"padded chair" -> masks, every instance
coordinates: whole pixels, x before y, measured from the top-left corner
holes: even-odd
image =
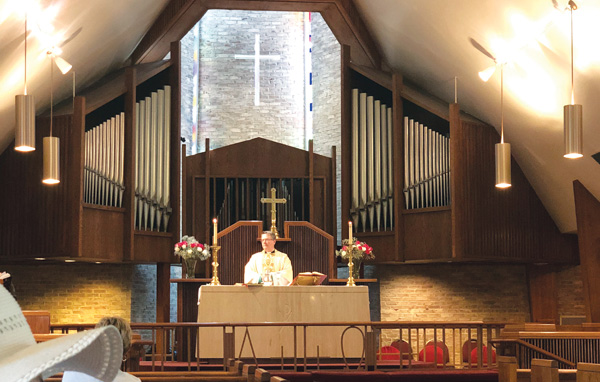
[[[483,364],[487,364],[488,358],[488,350],[487,346],[484,345],[482,348],[482,362]],[[478,362],[478,355],[477,348],[471,350],[471,363],[473,364],[477,364]],[[492,349],[492,363],[496,363],[496,354],[495,350]]]
[[[399,339],[392,342],[390,346],[394,347],[399,350],[402,355],[403,360],[404,359],[410,359],[414,358],[413,353],[414,355],[413,350],[409,343],[405,340],[401,340]]]
[[[435,347],[431,345],[427,345],[426,347],[419,352],[418,360],[424,362],[437,362],[438,365],[444,365],[444,351],[439,347]]]
[[[472,350],[477,348],[478,341],[475,339],[469,339],[464,342],[464,343],[462,347],[462,360],[465,364],[469,362],[469,358],[472,351]]]
[[[426,347],[429,346],[440,348],[442,349],[444,356],[445,362],[448,363],[449,361],[449,351],[447,346],[444,342],[440,341],[434,342],[436,341],[430,340],[431,341],[427,342]]]
[[[377,357],[378,360],[400,360],[400,351],[396,348],[392,346],[382,346]]]

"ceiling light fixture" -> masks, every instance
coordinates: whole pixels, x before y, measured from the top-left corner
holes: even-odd
[[[53,54],[49,53],[51,60],[50,67],[51,65],[50,78],[50,137],[43,137],[43,178],[42,182],[49,185],[58,184],[60,181],[60,165],[59,161],[60,153],[60,142],[58,137],[52,137],[53,115],[53,76],[54,60],[55,58]]]
[[[582,158],[582,152],[583,142],[582,135],[583,131],[582,122],[582,105],[574,103],[574,80],[573,57],[573,10],[577,10],[577,5],[571,0],[567,3],[570,9],[571,21],[571,104],[565,105],[564,108],[564,132],[565,158],[573,159]]]
[[[35,151],[35,106],[34,95],[27,95],[27,17],[27,13],[25,13],[24,55],[24,95],[15,95],[15,118],[16,122],[15,137],[15,144],[14,149],[17,151],[26,152]]]
[[[511,151],[510,144],[504,142],[503,123],[503,73],[504,65],[500,65],[501,71],[501,141],[495,145],[495,150],[496,186],[498,188],[506,188],[511,187]]]

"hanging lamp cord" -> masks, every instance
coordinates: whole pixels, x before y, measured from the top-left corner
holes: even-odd
[[[501,67],[501,141],[502,145],[504,143],[503,126],[503,72],[504,64],[502,64]]]
[[[51,61],[50,80],[51,78],[50,85],[50,92],[51,90],[50,99],[50,137],[52,137],[53,116],[53,75],[54,57],[52,53],[51,55]]]

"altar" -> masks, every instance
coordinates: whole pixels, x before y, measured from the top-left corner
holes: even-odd
[[[343,286],[218,286],[204,285],[200,287],[198,298],[198,322],[237,323],[322,323],[358,321],[363,322],[370,322],[368,290],[366,286],[349,287]],[[298,357],[304,357],[304,337],[303,328],[298,328],[294,341],[294,327],[279,326],[261,327],[248,326],[248,333],[257,358],[280,358],[283,352],[283,357],[293,357],[296,349]],[[306,357],[317,357],[317,345],[320,358],[342,358],[340,338],[347,326],[323,326],[321,327],[307,327],[306,332]],[[222,327],[212,327],[199,329],[199,358],[223,358],[223,341],[224,335]],[[357,329],[347,330],[344,339],[344,352],[346,357],[360,357],[363,349],[363,336]],[[247,327],[238,327],[235,332],[234,355],[238,357]],[[246,338],[241,357],[252,357],[251,347]]]

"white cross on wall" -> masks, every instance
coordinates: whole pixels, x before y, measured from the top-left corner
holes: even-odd
[[[241,55],[235,54],[235,59],[254,59],[254,74],[255,90],[254,103],[257,107],[260,103],[260,59],[273,60],[279,60],[281,56],[277,55],[260,55],[260,38],[258,33],[255,36],[254,55]]]

